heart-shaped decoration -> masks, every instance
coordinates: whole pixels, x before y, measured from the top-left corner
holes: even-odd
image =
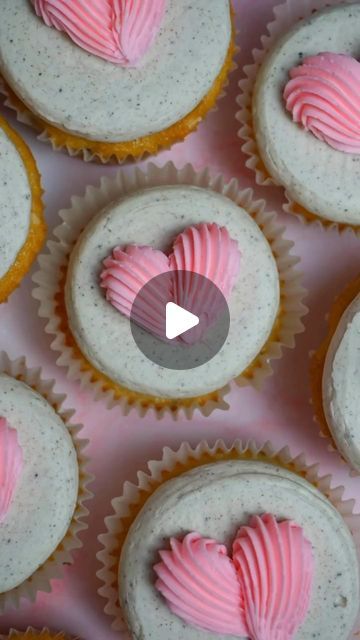
[[[273,515],[253,516],[249,526],[241,527],[233,544],[232,560],[228,555],[226,547],[210,539],[206,539],[195,533],[188,534],[182,542],[175,539],[170,540],[170,550],[160,551],[161,562],[154,567],[157,578],[156,587],[165,599],[171,611],[188,624],[206,631],[256,640],[292,640],[305,618],[309,607],[314,569],[314,561],[311,544],[305,537],[302,528],[290,521],[277,522]]]
[[[23,457],[22,450],[19,444],[16,430],[11,428],[8,424],[5,418],[0,418],[0,524],[4,521],[10,506],[19,481],[23,466]]]
[[[287,108],[292,114],[294,122],[299,123],[316,137],[335,149],[349,154],[360,154],[360,63],[353,57],[346,55],[326,52],[304,59],[303,63],[290,71],[290,80],[285,87],[284,96]]]
[[[42,18],[47,26],[54,27],[58,30],[66,33],[76,44],[90,53],[123,67],[136,66],[149,49],[159,30],[164,15],[166,0],[31,0],[38,16]]]
[[[101,274],[101,286],[106,289],[106,298],[117,310],[128,318],[132,317],[137,323],[155,336],[162,337],[163,333],[163,320],[161,310],[171,298],[170,279],[166,278],[162,282],[163,286],[154,288],[151,292],[151,299],[148,300],[146,295],[142,309],[136,306],[135,314],[131,315],[134,301],[141,288],[155,277],[171,270],[168,257],[163,253],[150,247],[130,245],[123,250],[119,247],[114,249],[113,253],[104,262],[104,269]],[[163,285],[167,285],[167,290]]]
[[[150,247],[131,245],[122,250],[118,246],[104,262],[104,269],[101,274],[101,285],[106,291],[106,298],[116,309],[154,335],[163,338],[164,331],[163,310],[167,302],[174,302],[180,306],[189,309],[203,319],[202,323],[204,330],[216,320],[221,301],[217,289],[228,300],[239,272],[241,255],[236,241],[231,238],[227,229],[214,223],[204,223],[188,228],[175,239],[171,254],[167,256],[162,252]],[[140,305],[135,305],[135,315],[132,311],[135,299],[144,286],[155,277],[165,273],[173,274],[170,278],[162,279],[161,286],[157,286],[155,281]],[[197,274],[202,276],[217,286],[210,289],[213,294],[209,297],[209,287],[204,286],[201,279],[191,276]]]

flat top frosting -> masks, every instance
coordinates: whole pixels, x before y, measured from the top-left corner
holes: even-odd
[[[107,141],[127,141],[162,130],[175,123],[193,110],[210,90],[224,63],[231,39],[231,24],[229,0],[167,0],[166,11],[159,34],[138,68],[122,68],[86,52],[72,42],[66,35],[46,26],[36,15],[29,0],[2,0],[0,32],[0,68],[8,83],[33,112],[62,129],[91,139]]]
[[[77,499],[78,487],[78,468],[76,452],[70,434],[62,421],[45,399],[26,385],[8,376],[0,374],[0,415],[5,417],[11,427],[16,429],[19,443],[22,448],[24,465],[15,494],[5,519],[0,525],[0,593],[10,590],[22,583],[48,559],[64,537],[72,519]]]
[[[19,251],[26,240],[30,224],[31,202],[31,191],[25,166],[16,148],[0,126],[0,279],[4,276],[14,262]]]
[[[360,471],[360,396],[359,391],[360,369],[360,293],[344,313],[339,323],[328,350],[324,368],[323,383],[323,404],[327,421],[340,452],[353,467]]]
[[[360,225],[360,156],[349,154],[333,149],[292,121],[291,114],[287,112],[283,96],[283,91],[288,80],[290,70],[308,56],[312,56],[325,51],[347,54],[359,59],[360,55],[360,3],[343,5],[317,13],[309,19],[299,23],[274,45],[273,49],[267,56],[259,72],[254,93],[253,111],[256,135],[261,155],[269,171],[276,181],[285,186],[290,196],[308,210],[330,220]]]
[[[347,640],[355,622],[359,604],[359,572],[356,551],[349,530],[338,512],[323,495],[305,480],[281,468],[260,462],[231,461],[217,463],[198,468],[163,484],[145,504],[129,531],[123,550],[119,566],[120,598],[124,614],[134,640],[169,640],[226,640],[233,637],[204,632],[186,625],[172,613],[154,587],[155,577],[153,566],[158,560],[158,553],[172,536],[182,538],[191,531],[196,531],[202,535],[230,545],[240,525],[248,523],[249,516],[271,511],[278,519],[291,519],[303,528],[305,536],[311,541],[315,560],[315,576],[308,615],[295,640],[307,640],[311,638],[326,638],[330,640]]]
[[[220,388],[245,370],[259,352],[270,334],[279,309],[279,279],[276,263],[267,240],[254,220],[231,200],[210,190],[184,186],[154,188],[140,191],[105,209],[87,226],[72,253],[66,286],[66,301],[70,327],[83,353],[94,366],[118,383],[136,391],[166,397],[184,397],[202,394]],[[178,371],[160,367],[143,356],[133,339],[129,320],[108,303],[100,286],[100,275],[103,261],[115,246],[131,244],[149,245],[163,251],[168,249],[177,235],[187,227],[202,222],[214,222],[227,228],[231,237],[237,241],[242,255],[240,271],[229,302],[231,324],[228,339],[217,355],[207,363],[194,369]]]

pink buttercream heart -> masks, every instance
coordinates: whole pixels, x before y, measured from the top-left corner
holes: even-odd
[[[148,50],[158,32],[164,15],[166,0],[70,0],[31,0],[38,16],[42,18],[47,26],[54,27],[58,30],[66,33],[78,46],[95,55],[121,66],[136,66]]]
[[[5,418],[0,417],[0,525],[5,519],[15,493],[23,467],[23,457],[22,450],[18,441],[17,433],[15,429],[11,428]]]
[[[203,319],[200,324],[202,332],[216,320],[218,310],[221,305],[220,295],[216,295],[218,289],[225,298],[229,299],[240,268],[240,252],[236,241],[231,238],[227,229],[216,224],[205,223],[188,228],[176,238],[171,254],[167,256],[162,252],[151,247],[131,245],[124,249],[116,248],[104,262],[105,268],[101,274],[101,286],[106,289],[106,298],[115,308],[154,335],[163,338],[164,331],[163,310],[167,302],[172,301]],[[163,279],[158,287],[155,280],[152,288],[148,289],[140,310],[139,305],[135,306],[135,318],[132,312],[135,299],[144,286],[157,276],[165,273],[173,273],[175,277]],[[210,288],[205,286],[200,278],[192,278],[190,274],[199,274],[216,285],[209,296]],[[201,337],[201,333],[196,332],[192,335],[194,342]]]
[[[309,607],[314,570],[314,561],[311,544],[305,537],[302,528],[290,521],[278,523],[273,516],[268,514],[261,517],[255,516],[247,527],[241,527],[234,541],[232,559],[228,555],[226,547],[210,539],[203,538],[197,533],[189,533],[182,542],[172,538],[170,542],[170,550],[160,551],[161,562],[154,567],[157,578],[156,587],[165,599],[172,612],[188,624],[210,632],[241,637],[247,637],[251,640],[292,640],[304,620]]]

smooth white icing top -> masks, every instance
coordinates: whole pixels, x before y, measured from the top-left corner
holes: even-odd
[[[220,388],[244,371],[260,351],[272,330],[279,308],[279,279],[276,263],[266,238],[249,214],[229,199],[210,190],[184,186],[169,186],[142,190],[128,197],[100,212],[86,228],[72,253],[69,265],[66,287],[66,302],[70,327],[83,354],[96,368],[121,385],[133,390],[147,394],[173,398],[200,395]],[[229,302],[231,324],[228,339],[218,354],[207,363],[194,369],[180,371],[163,368],[144,357],[134,341],[129,320],[108,303],[99,283],[103,259],[109,255],[115,246],[131,244],[148,245],[165,251],[186,227],[201,222],[214,222],[227,228],[231,237],[237,241],[242,255],[240,272]]]
[[[360,472],[360,293],[344,313],[334,335],[327,353],[323,377],[323,404],[327,422],[338,447],[345,459],[356,469]]]
[[[124,545],[119,566],[119,590],[123,612],[133,638],[140,640],[228,640],[232,637],[201,631],[186,625],[170,611],[154,587],[155,575],[152,568],[159,559],[158,551],[167,548],[170,536],[182,538],[190,531],[195,531],[206,537],[213,538],[230,546],[240,525],[248,524],[249,516],[271,512],[278,519],[291,519],[304,528],[305,535],[312,543],[315,560],[315,574],[309,613],[302,627],[296,636],[296,640],[315,638],[330,640],[347,640],[355,622],[359,606],[359,570],[356,550],[350,533],[340,514],[320,492],[302,478],[274,465],[251,461],[231,461],[206,465],[164,483],[147,501],[131,527]]]
[[[224,63],[231,40],[231,24],[229,0],[167,0],[166,14],[155,42],[144,58],[140,67],[135,69],[122,68],[85,52],[65,35],[47,27],[36,15],[29,0],[1,0],[0,43],[0,69],[10,86],[34,113],[61,129],[90,139],[108,141],[127,141],[162,130],[175,123],[193,110],[210,90]]]
[[[76,452],[70,435],[63,422],[46,400],[40,395],[21,382],[2,374],[0,378],[0,416],[5,417],[11,427],[16,429],[20,445],[23,451],[24,468],[12,502],[4,522],[0,523],[0,593],[11,590],[20,584],[36,571],[53,553],[65,536],[73,516],[78,494],[78,468]]]
[[[31,207],[31,191],[25,166],[17,150],[0,126],[0,279],[4,276],[14,262],[19,251],[25,242],[29,231]]]
[[[360,225],[360,156],[346,154],[332,148],[292,121],[291,113],[287,112],[283,98],[283,91],[288,80],[291,68],[299,64],[303,58],[326,51],[351,55],[358,59],[360,54],[360,3],[343,5],[314,14],[311,18],[299,23],[275,44],[263,63],[259,72],[254,93],[253,116],[257,140],[262,158],[270,173],[278,183],[284,185],[290,197],[310,211],[326,219],[356,225]]]

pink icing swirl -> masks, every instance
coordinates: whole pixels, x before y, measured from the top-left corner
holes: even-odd
[[[201,295],[210,291],[198,278],[189,279],[185,274],[189,272],[196,273],[212,281],[225,298],[229,299],[240,268],[240,252],[236,241],[231,238],[227,229],[214,223],[204,223],[188,228],[175,239],[172,252],[169,256],[150,247],[131,245],[122,249],[118,246],[104,262],[104,269],[100,275],[101,285],[106,291],[106,299],[121,313],[132,320],[157,337],[164,338],[164,310],[167,302],[172,302],[189,309],[198,316],[206,317],[206,322],[202,323],[204,329],[216,320],[217,310],[220,306],[220,295],[216,296],[216,289],[212,300]],[[159,286],[148,289],[142,300],[142,308],[135,304],[136,318],[132,312],[134,302],[138,294],[149,281],[162,273],[168,273],[172,276],[163,280],[167,287]],[[202,336],[195,334],[195,341]]]
[[[170,257],[170,264],[172,269],[177,270],[188,271],[202,275],[214,283],[220,290],[226,299],[230,297],[240,266],[240,253],[236,241],[232,239],[226,227],[219,227],[216,223],[202,224],[190,227],[178,236],[175,241],[173,251]],[[181,290],[176,295],[176,302],[181,305]]]
[[[157,589],[161,592],[172,612],[189,624],[205,630],[227,635],[246,636],[247,632],[244,620],[244,612],[241,604],[242,600],[241,589],[234,564],[228,556],[226,547],[217,543],[213,540],[202,538],[199,534],[191,533],[181,542],[173,538],[170,540],[171,551],[161,551],[160,555],[162,562],[154,567],[158,580],[156,584]]]
[[[164,330],[163,311],[167,302],[171,299],[170,278],[163,279],[163,286],[152,291],[151,299],[144,301],[143,309],[136,307],[136,316],[132,313],[134,301],[141,290],[148,282],[157,276],[170,271],[169,259],[165,254],[150,247],[130,245],[123,250],[119,247],[115,248],[112,253],[104,262],[104,269],[101,274],[101,285],[106,291],[106,299],[122,314],[132,319],[149,332],[158,337],[162,338]],[[164,285],[168,285],[167,291]]]
[[[290,521],[277,522],[274,516],[267,514],[261,518],[256,516],[250,521],[250,526],[240,528],[233,545],[233,560],[242,589],[246,624],[250,638],[256,640],[291,640],[304,620],[309,607],[314,568],[314,561],[310,542],[305,538],[302,528]]]
[[[106,60],[124,67],[137,66],[152,44],[159,30],[165,11],[165,0],[31,0],[38,16],[42,18],[46,25],[66,33],[76,44],[88,52]]]
[[[360,154],[360,63],[351,56],[326,52],[315,56],[306,58],[300,66],[293,68],[290,72],[290,80],[285,87],[284,96],[287,108],[292,114],[294,122],[299,123],[319,139],[335,149],[350,154]]]
[[[4,521],[15,493],[23,467],[23,457],[22,450],[19,444],[16,430],[9,426],[5,418],[0,418],[0,524]]]
[[[225,547],[212,540],[206,539],[195,533],[188,534],[182,542],[172,538],[170,542],[170,550],[160,552],[161,562],[154,567],[157,578],[156,587],[165,599],[171,611],[187,623],[203,630],[240,637],[248,637],[252,640],[292,640],[306,617],[309,607],[314,570],[314,560],[310,542],[305,538],[302,528],[290,521],[278,522],[271,514],[253,517],[249,526],[240,528],[233,545],[233,559],[229,558]]]

